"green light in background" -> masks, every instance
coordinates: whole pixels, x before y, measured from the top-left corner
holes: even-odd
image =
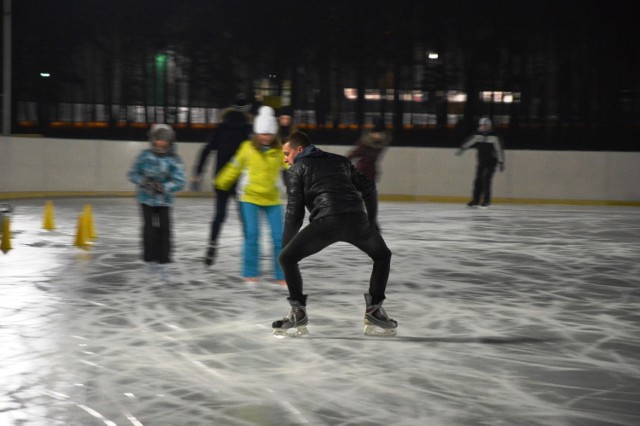
[[[160,68],[160,67],[164,68],[166,65],[167,59],[167,55],[163,53],[160,53],[155,56],[156,67]]]
[[[168,55],[164,53],[158,53],[155,57],[156,79],[156,100],[157,104],[164,104],[165,96],[165,84]]]

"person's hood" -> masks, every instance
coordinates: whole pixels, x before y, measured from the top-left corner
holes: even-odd
[[[304,158],[321,157],[325,155],[324,151],[323,151],[314,145],[312,144],[308,146],[301,152],[301,153],[297,155],[294,161],[294,163]]]

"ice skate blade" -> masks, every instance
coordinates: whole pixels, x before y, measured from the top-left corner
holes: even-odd
[[[306,326],[300,326],[296,327],[287,329],[273,329],[273,335],[278,338],[292,338],[304,336],[309,335],[309,333]]]
[[[374,325],[370,324],[366,324],[364,328],[364,334],[368,336],[372,336],[391,337],[397,335],[397,328],[384,328]]]

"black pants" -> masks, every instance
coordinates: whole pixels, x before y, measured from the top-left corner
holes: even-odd
[[[211,224],[210,239],[211,242],[216,241],[220,232],[222,225],[226,218],[227,209],[229,198],[235,196],[235,191],[228,191],[216,190],[215,202],[215,215],[213,220]]]
[[[490,204],[491,202],[491,195],[492,179],[496,169],[497,161],[495,159],[488,161],[482,161],[477,163],[476,176],[474,182],[472,203],[478,204],[482,201],[483,203]]]
[[[170,258],[171,252],[171,232],[170,207],[152,207],[141,203],[143,220],[143,258],[145,262],[156,262],[162,264],[171,262]]]
[[[369,284],[369,293],[372,297],[373,304],[379,304],[385,297],[385,292],[389,275],[391,258],[392,254],[379,232],[370,226],[366,214],[347,214],[330,216],[315,220],[298,232],[283,249],[279,257],[279,261],[283,269],[289,292],[290,298],[304,303],[303,292],[303,283],[298,264],[301,260],[318,252],[330,245],[339,241],[350,243],[368,255],[374,262]]]

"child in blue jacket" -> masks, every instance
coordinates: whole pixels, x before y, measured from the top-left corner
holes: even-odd
[[[149,131],[151,147],[142,151],[137,157],[128,173],[129,180],[137,185],[137,200],[140,204],[143,223],[143,261],[163,265],[171,262],[171,229],[170,210],[174,201],[174,193],[184,188],[185,176],[182,160],[176,151],[175,141],[176,137],[175,132],[168,124],[154,124]]]

